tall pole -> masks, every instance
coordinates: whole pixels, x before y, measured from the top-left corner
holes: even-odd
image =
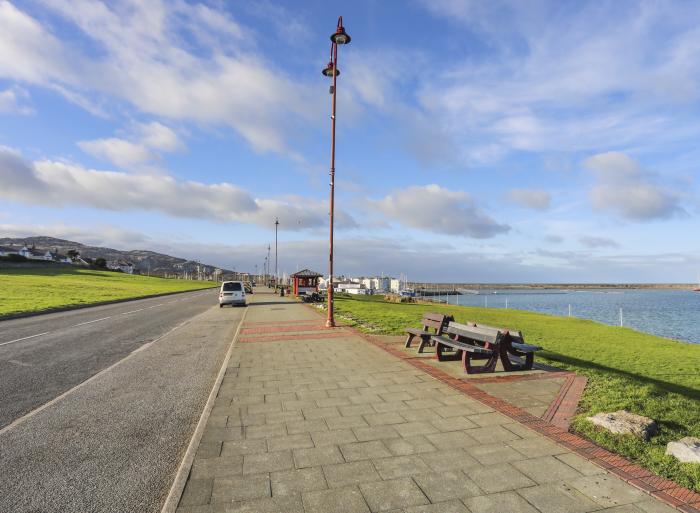
[[[268,288],[270,285],[270,269],[271,263],[270,254],[271,248],[270,244],[268,244],[267,263],[267,282]]]
[[[278,218],[276,218],[275,225],[275,281],[276,285],[279,280],[278,279],[278,229],[279,223]]]
[[[322,72],[323,76],[332,77],[332,84],[331,88],[332,100],[331,129],[331,147],[330,178],[330,211],[329,216],[330,220],[329,241],[329,278],[327,287],[328,295],[328,314],[326,327],[335,327],[334,314],[333,289],[334,237],[334,189],[335,167],[335,144],[336,122],[337,77],[340,72],[337,65],[338,61],[338,44],[348,44],[351,39],[344,29],[341,16],[338,20],[336,31],[330,36],[331,42],[331,46],[330,61],[328,65]]]
[[[328,291],[328,313],[326,327],[335,327],[334,316],[333,276],[334,230],[334,188],[335,166],[335,144],[336,122],[336,109],[337,73],[333,73],[333,84],[331,126],[331,154],[330,177],[330,221],[329,244],[329,280],[327,289]],[[337,69],[337,45],[332,42],[332,60],[334,69]]]

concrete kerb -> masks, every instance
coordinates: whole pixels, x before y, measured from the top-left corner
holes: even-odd
[[[193,462],[207,423],[220,388],[235,345],[237,341],[249,309],[247,306],[237,328],[209,396],[186,451],[173,481],[172,485],[161,510],[161,513],[175,513],[183,493]]]

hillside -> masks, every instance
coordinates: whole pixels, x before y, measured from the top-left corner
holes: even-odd
[[[83,258],[103,258],[108,261],[121,260],[131,262],[140,273],[163,276],[168,275],[180,275],[187,273],[192,276],[196,275],[198,264],[202,273],[211,274],[217,266],[210,265],[147,250],[131,250],[127,251],[104,247],[86,245],[73,241],[45,236],[21,238],[0,238],[0,246],[30,246],[34,245],[37,249],[55,251],[65,255],[70,250],[78,250]],[[224,275],[232,272],[223,268]]]

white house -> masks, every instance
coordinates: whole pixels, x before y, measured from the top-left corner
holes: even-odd
[[[121,260],[117,260],[113,261],[109,261],[107,264],[107,268],[111,270],[118,270],[124,273],[129,274],[133,274],[134,268],[132,263]]]
[[[51,256],[51,260],[62,263],[67,263],[72,264],[73,262],[70,257],[54,252],[46,252]]]
[[[45,252],[24,246],[18,253],[28,259],[35,260],[41,260],[50,261],[54,259],[50,251],[45,251]]]

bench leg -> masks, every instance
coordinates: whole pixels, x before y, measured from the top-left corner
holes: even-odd
[[[500,356],[505,371],[509,372],[525,370],[531,370],[534,363],[534,352],[525,352],[517,351],[511,348],[506,347],[502,347]],[[510,358],[510,354],[523,358],[524,356],[525,362],[522,364],[514,363]]]
[[[436,341],[436,358],[438,361],[459,360],[459,351],[455,352],[446,352],[446,348],[448,347]]]
[[[429,347],[431,340],[429,337],[425,337],[421,336],[421,341],[418,348],[418,353],[423,353],[424,348],[427,344]]]
[[[413,339],[415,335],[413,334],[408,334],[405,344],[405,348],[410,348],[411,346],[412,339]]]
[[[499,358],[498,352],[494,351],[492,355],[488,357],[486,364],[479,366],[472,364],[472,361],[476,359],[469,351],[462,351],[462,364],[463,368],[467,374],[488,373],[494,372]]]

